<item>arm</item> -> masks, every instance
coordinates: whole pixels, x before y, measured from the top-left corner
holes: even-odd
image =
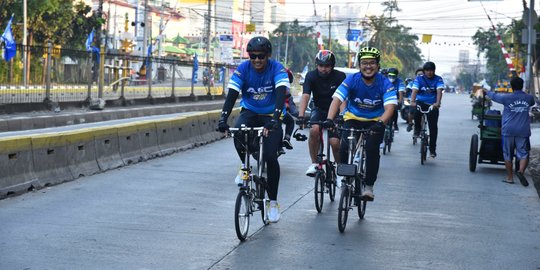
[[[226,98],[225,102],[223,106],[221,115],[220,122],[222,121],[226,123],[228,119],[239,95],[239,92],[235,90],[229,88],[228,94]]]
[[[385,125],[390,121],[394,113],[394,112],[396,105],[394,104],[388,104],[384,106],[384,112],[380,119]]]
[[[440,108],[441,104],[442,94],[443,94],[442,92],[442,88],[438,88],[437,91],[436,103],[433,104],[433,107],[438,108]]]
[[[410,103],[411,105],[411,106],[415,107],[416,105],[416,98],[418,91],[418,89],[417,88],[413,88],[412,90]]]
[[[299,112],[299,117],[304,117],[305,111],[308,105],[309,100],[310,96],[310,94],[303,93],[301,98]]]
[[[337,114],[341,104],[342,104],[342,101],[337,97],[333,97],[333,100],[331,104],[328,112],[327,119],[333,120]]]

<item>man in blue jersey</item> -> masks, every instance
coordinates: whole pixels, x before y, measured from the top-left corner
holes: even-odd
[[[518,77],[513,77],[510,83],[514,93],[496,93],[488,90],[487,95],[494,101],[504,105],[504,109],[502,117],[502,131],[503,153],[507,175],[506,183],[513,183],[513,178],[512,159],[514,151],[517,159],[519,160],[519,167],[516,173],[522,185],[528,186],[528,182],[524,175],[525,170],[528,164],[530,147],[529,137],[531,136],[529,110],[535,104],[534,97],[522,91],[523,87],[523,80]]]
[[[391,121],[397,102],[396,92],[391,82],[379,72],[380,52],[378,49],[371,47],[365,47],[360,50],[358,57],[360,72],[347,77],[334,93],[332,102],[330,106],[327,119],[324,124],[325,127],[330,128],[334,126],[333,120],[336,116],[339,110],[341,103],[347,100],[347,105],[344,112],[344,128],[372,129],[373,133],[367,137],[366,150],[366,188],[361,195],[363,200],[371,201],[374,199],[373,186],[377,178],[379,167],[380,156],[379,151],[379,146],[383,139],[385,127]],[[341,140],[340,152],[341,162],[347,161],[348,157],[348,141],[346,132],[343,132]]]
[[[242,93],[240,116],[235,124],[237,128],[243,124],[249,127],[265,127],[264,134],[264,148],[263,157],[267,165],[268,187],[267,191],[269,199],[268,212],[268,222],[277,222],[280,217],[279,206],[277,202],[277,197],[280,175],[280,167],[278,161],[278,151],[281,145],[283,134],[280,119],[284,105],[286,91],[290,86],[288,75],[282,64],[274,60],[270,59],[272,51],[272,45],[266,37],[254,37],[248,42],[247,49],[250,59],[240,64],[230,79],[228,86],[229,91],[223,107],[221,119],[218,124],[218,130],[225,133],[228,129],[227,120],[240,93]],[[235,147],[243,163],[244,158],[242,142],[234,140]],[[235,183],[241,185],[240,172]]]
[[[438,134],[438,125],[439,109],[441,105],[442,92],[445,87],[443,79],[434,73],[436,68],[435,63],[427,61],[423,66],[424,75],[417,76],[413,82],[411,98],[411,105],[414,112],[414,136],[418,136],[421,128],[422,114],[416,108],[417,103],[423,111],[429,110],[427,109],[432,105],[432,110],[427,115],[429,131],[429,147],[430,155],[433,159],[437,156],[436,151],[436,146]]]
[[[399,70],[396,68],[389,68],[388,71],[388,76],[387,76],[389,80],[393,85],[397,95],[398,99],[398,106],[397,106],[393,116],[392,120],[394,131],[399,131],[398,122],[398,111],[401,107],[402,102],[403,100],[403,96],[405,92],[405,85],[403,81],[399,77],[398,79]]]

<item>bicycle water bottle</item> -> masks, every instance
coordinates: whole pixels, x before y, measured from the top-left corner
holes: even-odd
[[[353,163],[357,163],[358,165],[360,158],[360,153],[356,153],[356,154],[353,160]]]

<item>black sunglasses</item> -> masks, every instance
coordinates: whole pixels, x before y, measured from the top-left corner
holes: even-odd
[[[262,60],[266,58],[266,55],[264,54],[249,54],[250,59],[254,59],[253,60],[258,58],[258,59]]]

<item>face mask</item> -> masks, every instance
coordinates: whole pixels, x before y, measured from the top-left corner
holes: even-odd
[[[389,80],[392,84],[395,80],[395,78],[389,78]]]

